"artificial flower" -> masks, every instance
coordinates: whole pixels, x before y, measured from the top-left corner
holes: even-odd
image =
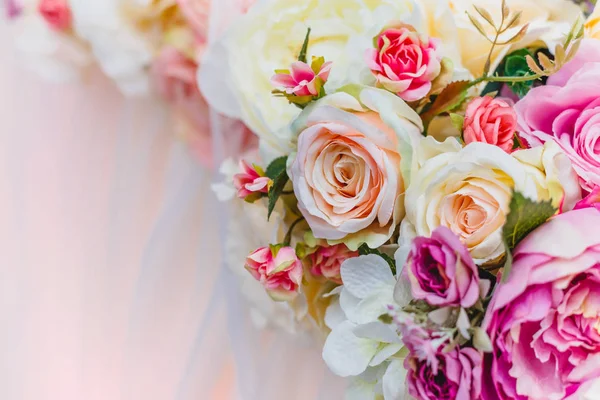
[[[281,72],[274,75],[271,79],[271,83],[276,87],[281,89],[289,95],[302,96],[318,96],[320,92],[320,88],[328,79],[332,64],[331,62],[320,63],[315,65],[315,69],[310,65],[304,62],[297,61],[291,64],[289,71]]]
[[[502,42],[514,36],[524,25],[528,24],[527,34],[519,41],[505,46],[496,46],[493,52],[489,71],[494,71],[504,57],[511,52],[541,41],[545,43],[552,52],[557,44],[561,43],[575,21],[582,16],[582,10],[570,0],[546,0],[541,2],[536,0],[507,0],[506,3],[513,12],[522,12],[520,22],[500,35],[499,41]],[[479,17],[474,8],[475,5],[489,12],[496,24],[500,24],[502,9],[500,0],[442,0],[449,5],[449,10],[453,14],[458,31],[457,41],[459,46],[463,65],[477,78],[483,74],[485,64],[491,49],[491,44],[478,30],[469,19],[467,12],[479,19],[483,28],[490,38],[494,38],[495,32],[489,24]]]
[[[328,94],[349,83],[370,83],[363,79],[362,72],[369,74],[364,58],[364,51],[372,46],[372,39],[389,21],[402,21],[413,25],[424,34],[429,34],[429,27],[435,27],[440,33],[439,37],[450,38],[452,19],[449,15],[437,16],[435,5],[427,3],[428,7],[410,0],[375,0],[366,2],[361,0],[282,0],[258,3],[225,35],[208,49],[204,64],[199,73],[200,87],[213,107],[225,115],[243,120],[259,137],[263,156],[267,161],[290,152],[292,134],[289,129],[289,121],[298,115],[299,109],[284,99],[271,96],[271,79],[274,70],[281,69],[296,61],[307,33],[307,27],[311,28],[307,54],[309,60],[315,55],[334,63],[325,89]],[[455,67],[459,66],[460,60],[456,59]]]
[[[51,28],[58,31],[64,31],[72,27],[72,16],[69,4],[68,4],[67,0],[41,0],[38,6],[38,11]]]
[[[276,246],[259,248],[247,257],[245,266],[252,276],[262,284],[269,295],[276,301],[287,301],[292,299],[297,296],[302,279],[303,273],[303,267],[293,248]]]
[[[473,306],[478,299],[480,291],[478,271],[467,249],[460,241],[456,235],[446,227],[442,226],[434,230],[430,238],[418,237],[413,240],[411,252],[409,253],[405,268],[406,272],[411,283],[412,292],[414,299],[421,299],[434,306],[459,306],[465,308]]]
[[[234,183],[238,193],[238,198],[247,199],[251,196],[263,193],[268,193],[268,186],[271,181],[270,178],[266,177],[263,170],[254,165],[250,166],[247,162],[241,159],[239,164],[241,172],[234,176]]]
[[[581,399],[587,384],[600,377],[600,333],[598,329],[600,313],[600,237],[597,230],[600,225],[600,211],[591,207],[559,215],[537,229],[522,241],[513,254],[514,262],[508,279],[496,288],[483,324],[493,342],[493,352],[484,356],[482,400],[498,400],[524,398],[533,400],[564,399]]]
[[[593,39],[583,39],[576,56],[558,72],[550,77],[547,85],[534,88],[515,106],[519,119],[520,135],[533,147],[549,141],[555,141],[569,157],[580,179],[581,188],[588,191],[600,185],[600,150],[597,145],[598,131],[600,127],[600,71],[600,41]]]
[[[400,24],[394,27],[388,27],[375,38],[376,47],[366,51],[366,60],[379,85],[388,90],[395,93],[404,100],[410,102],[420,100],[429,94],[432,88],[432,82],[441,73],[441,55],[437,49],[439,45],[439,40],[432,38],[428,38],[418,33],[415,28],[409,25]]]
[[[509,153],[512,152],[517,125],[517,116],[511,105],[500,99],[495,99],[488,96],[474,98],[469,103],[465,112],[464,129],[463,135],[465,143],[480,142],[495,145]]]
[[[526,173],[533,179],[536,184],[538,193],[538,199],[541,201],[548,200],[552,201],[552,205],[561,212],[571,211],[581,198],[581,189],[578,183],[577,175],[568,157],[555,142],[551,141],[546,143],[542,146],[538,146],[530,149],[521,149],[513,152],[512,156],[521,162],[526,169]]]
[[[332,241],[343,241],[354,251],[363,242],[374,248],[386,243],[400,221],[402,209],[402,195],[405,190],[412,151],[420,139],[421,121],[417,114],[400,99],[388,92],[378,89],[357,87],[349,92],[339,92],[324,98],[312,107],[307,108],[294,124],[294,130],[298,132],[298,149],[288,159],[288,174],[292,182],[300,211],[307,221],[315,237]]]
[[[592,13],[586,21],[584,26],[585,30],[585,37],[596,39],[600,39],[600,8],[596,4]]]
[[[407,384],[410,395],[419,400],[440,400],[445,399],[468,400],[478,399],[481,391],[481,370],[482,358],[480,353],[472,348],[455,348],[449,351],[444,351],[443,346],[439,346],[434,354],[435,364],[417,356],[414,352],[409,353],[405,361],[404,365],[407,370]]]
[[[505,221],[513,189],[536,201],[538,197],[536,182],[526,173],[526,167],[516,159],[496,146],[483,143],[472,143],[462,148],[455,138],[449,138],[442,144],[430,138],[425,139],[418,150],[417,162],[422,164],[415,173],[407,190],[405,200],[406,216],[402,223],[400,239],[403,243],[417,236],[430,236],[437,227],[444,226],[456,234],[469,250],[476,263],[483,263],[500,257],[504,252],[501,231]]]
[[[356,398],[375,398],[376,394],[386,394],[385,399],[394,400],[404,393],[402,361],[389,359],[404,347],[396,330],[392,325],[382,323],[378,318],[388,311],[388,305],[394,304],[393,293],[396,280],[387,262],[378,255],[368,255],[349,259],[342,264],[341,273],[344,285],[338,290],[339,299],[332,303],[327,311],[326,321],[332,330],[325,343],[323,350],[323,359],[334,374],[345,377],[353,377],[347,395]]]
[[[349,250],[345,244],[336,244],[338,245],[326,246],[318,246],[316,250],[309,256],[311,268],[311,273],[315,276],[321,276],[333,282],[340,284],[342,283],[341,274],[341,265],[345,260],[358,256],[358,252]]]

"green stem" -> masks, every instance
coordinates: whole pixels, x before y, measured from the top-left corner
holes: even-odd
[[[291,238],[293,233],[293,231],[297,224],[298,224],[304,220],[304,217],[299,217],[298,219],[294,221],[288,230],[288,231],[284,239],[283,245],[285,246],[289,246],[291,242]]]
[[[517,77],[497,76],[483,76],[479,78],[472,81],[469,85],[467,89],[477,85],[483,82],[506,82],[510,83],[521,82],[525,82],[540,79],[545,75],[535,74],[533,75],[529,75]]]

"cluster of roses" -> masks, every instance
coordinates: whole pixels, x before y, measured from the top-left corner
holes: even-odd
[[[349,84],[329,94],[323,89],[336,65],[314,56],[310,64],[303,53],[289,70],[278,70],[272,81],[276,92],[303,110],[291,125],[294,151],[271,162],[266,169],[241,161],[242,171],[233,178],[239,197],[251,203],[264,198],[270,217],[275,210],[286,233],[282,242],[255,250],[246,260],[246,268],[276,301],[291,301],[303,293],[303,287],[316,279],[323,287],[321,298],[310,300],[328,306],[325,322],[330,330],[322,355],[334,374],[349,377],[388,399],[413,397],[417,399],[592,399],[600,384],[600,95],[600,41],[589,36],[580,40],[584,28],[574,29],[552,60],[538,48],[512,54],[527,70],[519,76],[498,76],[496,71],[475,80],[456,81],[451,62],[442,56],[437,39],[423,36],[408,24],[396,24],[381,31],[364,57],[374,79],[371,86]],[[457,132],[442,141],[427,135],[428,127],[437,120]],[[501,90],[509,96],[478,95],[486,82],[507,83]],[[526,26],[512,38],[518,41],[526,31]],[[512,20],[503,2],[504,17]],[[490,14],[476,9],[484,19]]]

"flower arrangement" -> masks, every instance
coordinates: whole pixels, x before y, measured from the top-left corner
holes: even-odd
[[[198,86],[196,78],[208,40],[210,0],[106,0],[98,1],[78,0],[5,0],[6,13],[13,27],[16,44],[25,63],[47,79],[60,82],[70,82],[84,79],[89,70],[95,66],[111,79],[125,96],[136,97],[148,97],[155,94],[170,105],[174,116],[175,131],[189,143],[192,150],[205,165],[213,164],[209,108]],[[230,20],[245,12],[251,4],[251,0],[240,0],[235,3],[236,9],[230,10]],[[250,132],[246,129],[240,141],[252,143]]]
[[[242,20],[226,39],[229,46],[242,36],[249,41],[242,53],[253,50],[255,35],[264,39],[266,58],[254,57],[245,82],[234,87],[241,117],[260,137],[260,155],[227,169],[241,208],[264,222],[251,239],[258,244],[234,269],[244,265],[254,283],[276,303],[288,308],[295,321],[323,339],[323,360],[335,374],[349,379],[348,399],[446,399],[597,399],[600,382],[600,153],[599,121],[600,43],[597,36],[597,10],[586,21],[581,7],[567,1],[537,1],[443,2],[343,2],[324,0],[302,5],[290,14],[291,2],[277,1]],[[233,228],[229,240],[239,245],[245,239]],[[282,30],[280,23],[288,27],[288,36],[271,37]],[[330,14],[343,9],[344,23]],[[242,79],[233,66],[229,80]],[[333,40],[333,27],[344,33]],[[287,65],[276,65],[275,60],[288,59]],[[265,14],[275,18],[265,26]],[[227,54],[233,61],[241,54]],[[266,65],[274,66],[266,77]]]

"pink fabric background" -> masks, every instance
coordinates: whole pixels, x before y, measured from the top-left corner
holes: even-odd
[[[204,312],[213,293],[220,265],[215,237],[210,228],[216,224],[215,201],[209,189],[210,177],[188,154],[186,147],[170,134],[168,120],[161,105],[123,99],[110,82],[93,72],[85,85],[61,86],[44,83],[22,68],[15,56],[5,26],[0,24],[0,89],[0,307],[0,399],[13,400],[219,399],[232,397],[232,368],[227,347],[219,345],[226,336],[224,312],[207,319]]]

